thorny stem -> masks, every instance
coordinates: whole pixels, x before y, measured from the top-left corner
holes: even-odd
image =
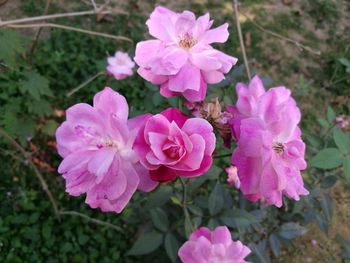
[[[183,209],[186,220],[188,221],[192,232],[194,231],[194,228],[191,220],[190,215],[187,209],[187,192],[186,185],[184,181],[180,176],[179,178],[182,185],[183,191]]]
[[[73,31],[102,37],[114,39],[120,41],[127,41],[133,43],[133,40],[127,37],[123,36],[117,36],[105,33],[104,33],[93,31],[82,29],[77,28],[63,25],[51,23],[43,23],[39,24],[33,24],[13,25],[8,25],[5,27],[16,28],[28,28],[45,27],[58,28]]]
[[[67,17],[72,17],[90,15],[96,15],[96,13],[93,9],[88,11],[74,12],[67,13],[63,13],[48,15],[32,17],[23,18],[12,20],[4,21],[0,21],[0,27],[8,25],[25,23],[30,22],[43,21],[47,20],[52,19]],[[109,10],[104,10],[106,11],[99,11],[99,14],[122,14],[127,15],[128,13],[123,11],[113,12]]]
[[[60,215],[69,215],[81,217],[90,221],[91,222],[111,228],[121,233],[123,233],[123,229],[115,225],[108,222],[103,221],[98,219],[93,218],[86,215],[85,214],[74,211],[59,211]]]
[[[21,152],[24,157],[28,162],[30,166],[39,180],[43,189],[49,198],[51,202],[53,208],[57,219],[60,223],[60,216],[56,201],[55,200],[50,190],[49,189],[47,184],[44,178],[36,166],[32,161],[29,153],[26,152],[24,148],[17,143],[14,139],[3,130],[0,127],[0,135],[7,139],[19,152]]]
[[[321,51],[313,49],[305,45],[304,45],[297,41],[279,34],[270,30],[264,28],[259,24],[250,18],[246,15],[241,12],[242,15],[260,30],[265,33],[269,34],[275,37],[286,41],[295,45],[299,48],[303,50],[305,50],[309,52],[317,55],[321,55]]]
[[[239,38],[240,46],[242,51],[243,59],[247,75],[249,80],[251,79],[251,74],[249,66],[247,57],[244,43],[242,33],[241,27],[239,19],[238,2],[238,0],[233,0],[233,4],[234,14],[236,22],[236,26]]]

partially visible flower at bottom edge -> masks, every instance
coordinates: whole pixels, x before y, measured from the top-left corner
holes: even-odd
[[[232,263],[246,263],[245,258],[250,254],[251,250],[239,241],[233,241],[229,229],[225,226],[219,226],[214,231],[210,231],[208,228],[204,227],[199,228],[190,235],[189,240],[184,243],[179,249],[178,254],[183,263],[215,263],[219,262]]]

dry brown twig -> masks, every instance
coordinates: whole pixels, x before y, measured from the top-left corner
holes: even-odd
[[[81,29],[69,26],[51,23],[40,23],[36,24],[25,24],[21,25],[13,24],[6,25],[6,27],[13,28],[30,28],[45,27],[58,28],[73,31],[103,37],[113,39],[120,41],[127,41],[133,43],[133,40],[127,37],[123,36],[117,36],[105,33],[98,32],[89,30]]]
[[[23,156],[26,160],[34,172],[36,176],[40,182],[43,189],[49,198],[55,213],[57,220],[60,221],[60,215],[56,201],[48,187],[48,186],[44,178],[36,166],[33,162],[31,158],[31,154],[29,153],[10,136],[4,130],[0,129],[0,135],[9,141],[18,151],[22,153]]]

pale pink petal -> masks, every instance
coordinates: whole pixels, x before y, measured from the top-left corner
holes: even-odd
[[[145,79],[146,80],[154,84],[158,85],[162,84],[168,80],[168,77],[163,75],[159,75],[153,74],[151,70],[148,70],[144,68],[139,68],[137,71],[139,75]]]
[[[214,42],[222,43],[226,42],[229,36],[228,27],[228,23],[226,23],[214,29],[208,30],[205,34],[202,41],[207,44],[216,43]]]
[[[172,41],[175,35],[175,22],[178,16],[179,15],[166,8],[159,6],[155,8],[155,9],[151,14],[149,19],[147,20],[146,25],[148,26],[149,32],[153,37],[160,39],[163,41]]]
[[[200,84],[201,80],[201,74],[199,69],[188,63],[186,65],[182,67],[180,71],[174,76],[170,76],[169,79],[169,89],[174,92],[183,92],[187,90],[193,90],[198,92],[200,90],[201,86]]]
[[[88,167],[88,171],[93,174],[97,177],[97,183],[101,182],[101,181],[109,169],[112,163],[116,153],[116,150],[112,147],[104,147],[104,148],[97,150],[94,154],[94,155],[89,162]]]

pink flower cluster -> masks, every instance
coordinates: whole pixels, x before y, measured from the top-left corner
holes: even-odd
[[[228,23],[211,30],[213,22],[207,14],[198,18],[190,11],[176,13],[163,7],[157,7],[152,13],[147,23],[149,32],[155,39],[137,43],[135,61],[139,66],[138,73],[145,79],[160,86],[160,92],[164,97],[183,96],[188,100],[186,104],[196,117],[190,118],[176,108],[169,108],[156,115],[146,114],[128,120],[129,107],[124,97],[108,87],[96,94],[93,100],[93,106],[83,103],[76,104],[66,111],[66,119],[56,131],[57,149],[63,160],[58,169],[65,179],[67,192],[75,197],[86,193],[86,203],[105,212],[121,212],[137,190],[147,192],[151,191],[161,182],[170,182],[179,176],[188,178],[203,175],[212,165],[216,141],[213,126],[224,141],[224,145],[229,147],[233,137],[237,144],[232,156],[232,166],[226,168],[229,184],[241,190],[248,200],[255,202],[260,201],[281,208],[283,195],[296,200],[309,193],[304,187],[301,171],[307,167],[304,158],[305,148],[298,125],[302,116],[289,90],[284,87],[271,88],[266,92],[259,77],[255,76],[248,85],[239,82],[236,87],[238,98],[236,105],[227,107],[227,112],[222,110],[218,99],[210,103],[204,103],[208,84],[219,83],[238,60],[215,49],[210,45],[215,42],[224,43],[228,38]],[[239,241],[233,241],[228,227],[221,226],[211,232],[208,228],[202,227],[192,233],[188,241],[180,248],[178,254],[183,263],[242,263],[251,250]],[[127,54],[117,51],[114,57],[108,58],[107,72],[119,80],[131,75],[134,63]]]
[[[193,102],[204,100],[208,84],[218,83],[224,79],[224,74],[228,73],[232,66],[236,64],[237,59],[215,49],[210,44],[217,42],[224,43],[228,38],[228,24],[226,23],[214,29],[210,29],[213,23],[208,14],[202,16],[197,19],[193,13],[189,11],[185,11],[182,13],[176,13],[163,7],[157,7],[152,13],[150,17],[146,23],[148,27],[150,35],[157,39],[139,42],[136,47],[136,55],[134,59],[139,66],[138,72],[142,77],[156,85],[160,85],[160,92],[164,97],[183,96],[189,101]]]
[[[261,79],[256,75],[247,86],[242,83],[237,84],[236,89],[238,96],[238,100],[235,106],[227,108],[233,115],[231,122],[234,138],[237,142],[237,147],[234,152],[232,158],[232,162],[237,168],[240,181],[240,188],[248,200],[255,201],[260,200],[267,204],[282,207],[282,194],[299,201],[300,195],[307,195],[308,191],[304,187],[300,171],[306,169],[306,163],[304,159],[305,149],[305,145],[301,138],[301,132],[298,126],[301,115],[295,101],[291,96],[291,91],[283,87],[276,87],[265,91]]]
[[[112,211],[121,212],[137,189],[148,192],[154,189],[158,183],[150,179],[148,170],[141,165],[137,156],[132,147],[140,126],[144,123],[147,114],[128,120],[128,105],[124,97],[109,88],[105,88],[104,90],[96,94],[93,101],[93,106],[83,103],[76,104],[66,111],[66,121],[56,130],[56,136],[58,153],[64,158],[58,169],[66,181],[66,190],[70,195],[78,196],[86,192],[86,203],[93,208],[99,207],[104,212]]]
[[[233,263],[247,263],[244,259],[251,252],[249,248],[245,246],[239,241],[233,241],[230,232],[227,227],[223,226],[219,226],[212,233],[208,228],[202,227],[193,232],[190,237],[188,241],[184,243],[178,252],[179,257],[183,263],[214,263],[218,262]]]

